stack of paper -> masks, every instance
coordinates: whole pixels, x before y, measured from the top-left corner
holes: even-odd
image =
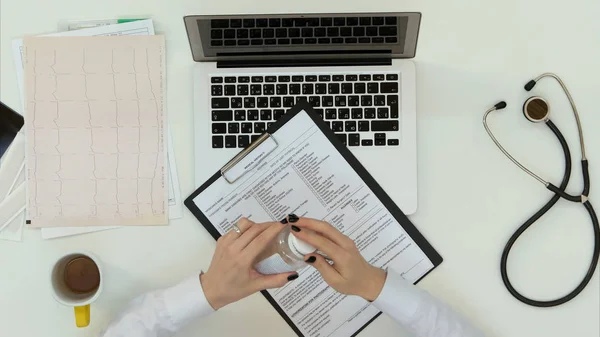
[[[25,160],[24,135],[19,132],[0,163],[0,239],[14,241],[21,241],[23,225],[25,220],[25,181],[24,158]]]
[[[94,28],[77,30],[53,34],[45,35],[46,36],[103,36],[126,35],[134,36],[137,35],[154,35],[153,25],[151,19],[132,22],[105,26]],[[172,146],[171,136],[167,124],[166,128],[167,138],[165,141],[167,146],[167,161],[165,167],[168,172],[164,176],[168,177],[165,190],[168,194],[168,212],[170,220],[182,217],[182,204],[176,166]],[[90,227],[82,226],[46,228],[42,228],[42,237],[47,239],[102,230],[117,228],[117,226],[99,226],[103,221],[93,221],[86,223],[97,226]],[[17,70],[18,79],[21,90],[22,98],[25,99],[24,80],[24,56],[23,40],[15,40],[13,43],[13,48]],[[34,148],[32,144],[28,144],[31,150]],[[132,213],[140,212],[137,208]],[[63,226],[69,223],[61,222]],[[67,122],[65,124],[74,123],[73,121]],[[34,123],[29,126],[35,128]],[[30,109],[35,109],[33,104]],[[73,151],[73,149],[67,149],[67,151]],[[144,224],[138,221],[136,224]],[[130,220],[129,224],[134,224]],[[30,197],[30,204],[32,200]]]

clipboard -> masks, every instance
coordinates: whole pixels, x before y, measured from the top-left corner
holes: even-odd
[[[396,221],[401,225],[406,233],[427,257],[433,266],[414,282],[416,283],[442,263],[442,258],[391,199],[351,152],[337,137],[329,128],[308,102],[302,101],[286,112],[283,117],[272,125],[257,139],[236,155],[185,200],[184,204],[213,237],[216,241],[221,235],[217,228],[199,208],[193,200],[221,178],[228,184],[233,184],[250,171],[256,169],[260,162],[279,146],[278,138],[283,136],[276,134],[284,125],[301,112],[305,112],[333,146],[370,189]],[[299,337],[306,337],[280,306],[267,290],[261,292]],[[379,316],[382,312],[379,312],[350,336],[355,336]],[[254,155],[254,151],[259,151],[259,155]]]

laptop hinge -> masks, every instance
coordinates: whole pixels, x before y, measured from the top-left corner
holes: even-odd
[[[344,66],[355,66],[392,65],[392,58],[377,58],[345,59],[293,59],[259,60],[239,60],[217,61],[217,68],[238,68],[271,67],[297,67]]]

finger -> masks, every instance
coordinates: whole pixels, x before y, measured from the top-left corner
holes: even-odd
[[[343,278],[335,268],[326,261],[324,257],[318,254],[310,254],[305,256],[305,261],[319,271],[325,281],[332,287],[337,290],[337,288],[343,280]]]
[[[248,261],[254,262],[258,255],[266,249],[267,247],[273,240],[281,231],[285,227],[279,222],[272,222],[268,228],[263,231],[250,242],[243,251],[244,258]]]
[[[351,239],[344,235],[339,230],[328,223],[327,222],[309,218],[301,217],[297,222],[293,224],[301,228],[306,228],[319,233],[338,245],[345,248],[349,248],[349,244],[351,243]]]
[[[257,291],[261,290],[279,288],[283,286],[289,282],[295,280],[299,275],[295,272],[286,273],[269,275],[264,275],[254,280],[254,286]]]
[[[256,237],[276,223],[270,222],[265,223],[254,224],[248,229],[237,239],[235,241],[232,245],[236,250],[241,251],[247,247]],[[281,223],[277,226],[281,228]]]
[[[241,230],[242,234],[237,233],[232,227],[224,236],[223,234],[222,238],[223,244],[228,245],[229,245],[234,241],[240,237],[244,232],[254,224],[254,222],[244,217],[236,222],[236,226]]]
[[[312,230],[306,229],[303,230],[297,227],[298,231],[294,230],[294,227],[292,227],[293,231],[292,233],[299,239],[308,243],[326,254],[335,261],[335,260],[340,258],[344,253],[345,249],[337,244],[333,242],[328,238]]]

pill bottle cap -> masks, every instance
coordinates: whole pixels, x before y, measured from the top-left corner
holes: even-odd
[[[299,239],[294,235],[290,232],[288,239],[288,241],[292,249],[303,255],[309,254],[315,252],[317,249],[313,246],[306,242]]]

